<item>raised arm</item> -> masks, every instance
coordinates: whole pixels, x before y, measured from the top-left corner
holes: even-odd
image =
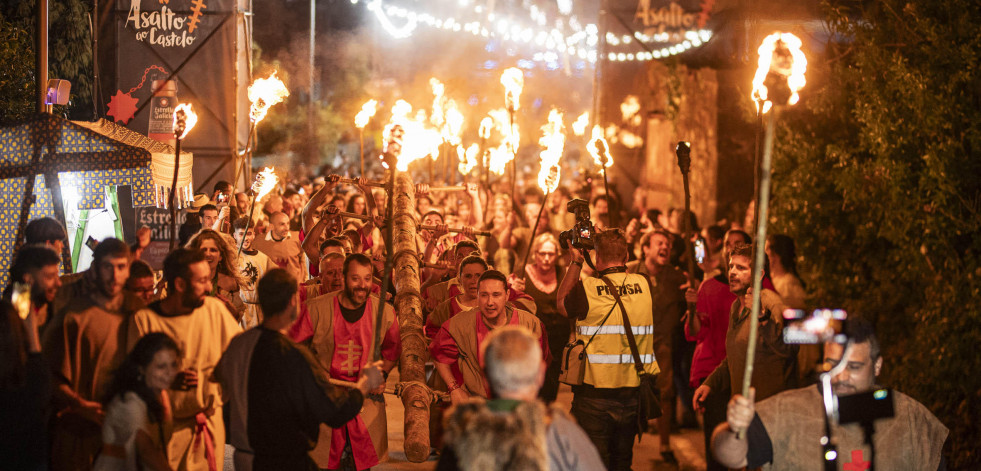
[[[465,222],[466,225],[471,226],[478,226],[483,227],[484,221],[484,213],[479,191],[479,185],[475,183],[468,183],[466,191],[471,198],[471,214],[470,221]]]
[[[323,205],[335,187],[340,176],[336,175],[330,175],[327,179],[324,186],[312,196],[301,212],[302,220],[302,228],[308,235],[316,222],[316,217],[317,209]]]
[[[563,317],[570,317],[565,307],[565,299],[571,292],[573,288],[580,279],[580,275],[583,264],[585,260],[581,252],[577,249],[570,246],[569,250],[572,260],[557,290],[557,309]]]

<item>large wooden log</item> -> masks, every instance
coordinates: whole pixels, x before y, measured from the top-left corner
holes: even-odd
[[[413,211],[415,204],[415,187],[408,173],[398,173],[394,186],[393,245],[390,249],[394,255],[392,276],[397,293],[395,307],[401,332],[402,349],[399,366],[402,401],[405,409],[404,448],[408,460],[416,463],[425,461],[430,456],[429,427],[430,406],[433,402],[433,395],[425,383],[425,363],[427,347],[423,331],[423,317],[420,293],[420,269],[416,243],[417,223]]]

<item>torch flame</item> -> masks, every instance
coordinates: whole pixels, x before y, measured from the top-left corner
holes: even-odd
[[[489,156],[488,163],[488,169],[495,174],[499,176],[504,174],[507,164],[512,160],[513,156],[508,149],[506,144],[502,144],[501,146],[488,149]]]
[[[477,156],[479,152],[479,146],[476,144],[471,144],[465,151],[460,147],[458,147],[458,155],[460,158],[459,171],[465,175],[469,174],[477,165]]]
[[[777,32],[766,37],[758,49],[759,57],[757,70],[753,80],[752,98],[758,107],[763,103],[763,113],[767,112],[772,104],[765,83],[767,77],[771,72],[786,78],[790,93],[787,104],[792,105],[797,103],[799,96],[798,92],[806,83],[805,76],[807,61],[801,49],[802,41],[792,33],[781,33]]]
[[[575,136],[583,136],[588,125],[589,121],[589,111],[582,113],[576,120],[572,125],[573,133],[574,131]]]
[[[178,104],[174,111],[173,118],[173,130],[176,139],[183,139],[197,123],[198,117],[193,111],[191,105],[188,103]]]
[[[278,176],[274,173],[274,169],[271,167],[265,167],[263,171],[260,172],[256,175],[255,180],[251,188],[256,196],[256,200],[260,200],[275,188],[278,182]]]
[[[541,160],[541,168],[538,179],[538,183],[543,192],[547,194],[555,190],[558,186],[560,169],[559,164],[564,149],[565,135],[563,131],[563,114],[554,108],[549,111],[547,124],[542,127],[543,136],[538,143],[544,148],[540,154]]]
[[[460,144],[464,120],[464,116],[459,110],[453,100],[449,100],[445,116],[446,123],[443,129],[443,138],[445,142],[455,146]]]
[[[518,110],[520,106],[520,96],[524,85],[523,78],[523,74],[521,70],[515,67],[507,68],[502,74],[501,82],[505,89],[505,101],[507,110],[512,112]]]
[[[377,110],[378,103],[375,99],[371,99],[364,103],[361,109],[357,114],[355,118],[355,126],[359,129],[363,129],[375,114]]]
[[[445,122],[445,100],[444,93],[445,87],[437,78],[430,78],[430,85],[434,96],[430,120],[433,125],[438,128],[442,127]]]
[[[593,127],[591,139],[587,146],[588,153],[593,156],[595,164],[601,168],[605,169],[613,165],[613,160],[609,150],[609,145],[603,135],[603,131],[598,125]],[[604,166],[603,161],[604,157],[606,161]]]
[[[439,131],[427,126],[424,112],[417,113],[415,117],[409,118],[413,106],[403,100],[398,100],[392,109],[392,116],[390,125],[386,127],[385,136],[386,141],[390,129],[395,125],[401,126],[404,132],[401,149],[396,166],[399,171],[407,171],[410,163],[430,155],[435,160],[439,154],[439,146],[442,142],[442,137]]]
[[[249,99],[252,104],[250,110],[250,120],[254,123],[260,122],[265,116],[269,108],[274,105],[283,101],[289,94],[288,90],[280,79],[276,75],[275,70],[267,79],[258,78],[248,87],[248,95]]]
[[[484,117],[480,122],[478,134],[481,139],[488,139],[490,136],[491,130],[493,127],[493,120],[489,117]]]

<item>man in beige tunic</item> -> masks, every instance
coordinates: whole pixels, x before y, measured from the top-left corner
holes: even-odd
[[[363,369],[373,363],[375,320],[379,298],[370,293],[373,282],[371,260],[365,255],[356,253],[347,256],[342,267],[344,286],[342,290],[333,291],[307,301],[312,336],[301,341],[308,345],[334,385],[353,387]],[[387,420],[384,398],[380,389],[367,395],[360,415],[336,430],[321,424],[318,442],[310,457],[322,468],[336,469],[340,467],[341,453],[349,441],[352,458],[357,469],[367,469],[386,459],[388,447]],[[397,363],[401,347],[398,328],[393,307],[386,303],[380,325],[381,335],[382,370],[386,376]]]
[[[113,374],[125,355],[127,327],[126,322],[136,310],[143,307],[142,301],[122,289],[129,275],[130,250],[127,244],[115,238],[110,238],[100,242],[95,249],[92,266],[70,283],[63,286],[57,296],[64,301],[54,318],[60,321],[45,333],[47,350],[58,384],[55,396],[58,403],[67,404],[68,408],[59,412],[53,434],[52,469],[89,469],[101,447],[101,420],[104,412],[99,404],[102,400]]]
[[[183,373],[181,377],[186,390],[171,391],[170,399],[173,416],[173,433],[167,448],[167,455],[174,470],[216,470],[221,466],[225,440],[225,432],[222,417],[222,402],[218,384],[211,381],[212,372],[232,337],[241,332],[241,328],[220,300],[206,295],[211,287],[210,270],[203,253],[195,249],[179,248],[167,256],[164,262],[164,276],[168,284],[168,296],[139,311],[134,315],[127,340],[131,349],[142,335],[151,332],[163,332],[174,338],[181,350]]]
[[[275,265],[285,269],[301,283],[305,282],[308,278],[308,266],[305,259],[305,255],[298,237],[290,231],[289,218],[285,213],[279,212],[270,215],[270,227],[264,237],[257,238],[251,246],[269,257]]]
[[[712,448],[719,462],[731,468],[762,468],[766,470],[823,470],[825,452],[821,443],[826,423],[822,394],[816,386],[786,391],[754,405],[753,393],[747,398],[737,394],[729,402],[726,422],[719,425],[714,432]],[[949,431],[925,406],[898,391],[878,390],[876,397],[883,394],[893,396],[894,417],[874,420],[874,458],[859,424],[831,424],[831,437],[836,447],[838,469],[849,471],[867,470],[872,468],[886,470],[931,470],[946,469],[941,452]],[[878,343],[871,325],[862,319],[848,319],[845,332],[853,346],[848,358],[843,358],[845,346],[834,342],[824,343],[825,363],[834,366],[845,360],[847,366],[831,380],[834,394],[840,397],[874,390],[883,361]],[[738,438],[737,431],[746,431],[744,437]]]
[[[446,384],[454,405],[462,403],[472,396],[490,397],[484,377],[481,353],[478,348],[482,342],[494,329],[506,325],[519,325],[525,327],[535,335],[542,350],[542,355],[548,362],[552,359],[540,320],[532,314],[508,305],[508,283],[505,274],[495,270],[488,270],[481,275],[478,282],[478,307],[460,313],[444,322],[429,347],[438,373]]]

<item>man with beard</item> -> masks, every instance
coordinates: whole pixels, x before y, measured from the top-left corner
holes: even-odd
[[[151,304],[134,315],[130,327],[128,342],[131,349],[140,337],[151,332],[164,332],[177,342],[181,349],[183,373],[179,377],[183,387],[170,392],[170,402],[173,419],[173,432],[167,447],[167,454],[172,468],[192,471],[217,469],[225,444],[225,432],[222,417],[222,401],[218,386],[211,378],[211,373],[232,337],[242,331],[221,300],[206,295],[211,289],[210,267],[202,251],[188,248],[177,248],[164,259],[164,277],[167,282],[167,297]]]
[[[670,433],[672,424],[675,420],[675,390],[672,381],[674,375],[675,353],[682,354],[683,346],[674,341],[674,331],[679,328],[681,319],[687,309],[682,286],[688,283],[685,274],[670,263],[673,237],[663,229],[646,233],[641,239],[641,245],[645,258],[627,264],[627,272],[645,275],[650,279],[654,301],[653,310],[654,328],[653,333],[654,353],[661,371],[657,378],[657,385],[660,391],[662,415],[657,420],[661,456],[668,462],[677,462],[676,458],[670,448]]]
[[[276,268],[269,271],[258,283],[259,300],[264,318],[261,326],[234,337],[215,369],[215,376],[222,385],[223,391],[229,399],[229,443],[235,447],[234,468],[239,471],[270,469],[307,469],[315,466],[308,454],[311,444],[315,443],[321,423],[334,427],[341,427],[357,415],[368,393],[383,383],[383,376],[376,364],[362,369],[355,388],[343,391],[329,384],[329,380],[309,350],[290,341],[282,332],[296,319],[298,308],[296,300],[297,281],[283,269]]]
[[[749,317],[752,313],[752,275],[755,256],[753,246],[741,245],[734,248],[729,257],[729,289],[737,298],[731,306],[725,343],[726,357],[694,393],[693,403],[696,407],[713,391],[719,391],[728,386],[732,392],[741,391],[745,369],[750,326]],[[757,344],[751,385],[756,389],[756,397],[761,400],[797,385],[797,346],[785,344],[783,340],[783,312],[786,308],[778,294],[770,289],[764,288],[761,293]]]
[[[253,242],[254,248],[268,256],[276,266],[287,269],[301,283],[308,278],[308,267],[305,261],[301,243],[296,236],[291,233],[289,217],[285,213],[277,212],[270,216],[270,227],[265,237]]]
[[[750,236],[741,230],[730,230],[724,235],[722,273],[704,281],[697,288],[689,288],[686,294],[686,301],[696,303],[696,315],[685,317],[685,331],[687,340],[696,342],[690,376],[690,385],[694,388],[698,388],[726,356],[725,344],[729,321],[730,310],[737,297],[730,291],[728,277],[728,258],[736,246],[752,244]],[[710,449],[712,432],[717,425],[725,420],[725,406],[727,398],[731,395],[728,385],[724,384],[721,390],[713,390],[699,402],[694,401],[693,407],[703,413],[703,429],[706,449]],[[711,454],[707,454],[706,459],[709,471],[727,469],[716,461]]]
[[[363,369],[371,364],[374,350],[375,328],[381,328],[381,345],[382,369],[386,377],[398,360],[401,348],[399,329],[394,310],[390,305],[385,305],[381,325],[375,325],[379,297],[370,294],[373,282],[371,258],[357,253],[348,256],[343,263],[344,289],[311,299],[307,304],[312,336],[307,341],[312,351],[330,378],[353,387]],[[382,389],[377,389],[367,396],[361,414],[340,427],[332,429],[322,426],[318,445],[311,454],[320,468],[339,469],[366,469],[376,465],[387,455],[387,419]]]
[[[15,255],[9,271],[10,284],[5,288],[3,298],[10,301],[14,282],[26,283],[31,286],[31,308],[34,312],[39,328],[46,328],[53,314],[51,305],[62,285],[62,281],[59,275],[61,261],[60,254],[48,245],[33,244],[23,246]]]
[[[783,392],[754,405],[752,389],[749,398],[736,394],[729,402],[726,422],[718,426],[713,437],[712,450],[720,462],[731,468],[761,468],[772,470],[821,469],[826,455],[821,445],[827,424],[823,398],[819,388],[812,386]],[[910,397],[897,391],[879,390],[875,397],[892,394],[894,416],[874,420],[874,458],[860,423],[830,424],[830,433],[836,447],[838,461],[844,470],[869,470],[874,460],[876,469],[893,470],[944,470],[947,466],[941,453],[950,432],[927,408]],[[843,358],[847,346],[831,341],[824,344],[824,361],[827,367],[833,367],[844,361],[848,364],[832,381],[833,393],[844,400],[844,396],[873,391],[883,362],[880,349],[871,324],[860,318],[849,318],[845,323],[845,333],[852,348],[847,358]],[[737,438],[737,431],[746,431],[744,438]]]
[[[532,314],[508,305],[508,281],[504,274],[496,270],[486,270],[478,279],[477,308],[461,312],[444,323],[429,346],[438,373],[447,386],[453,404],[458,405],[473,396],[488,398],[489,394],[484,377],[481,354],[478,347],[495,328],[507,325],[520,325],[530,330],[536,337],[542,351],[542,357],[549,361],[551,357],[546,336],[540,320]]]
[[[60,411],[54,427],[51,469],[89,469],[101,447],[101,430],[103,411],[97,404],[103,399],[114,372],[125,356],[127,327],[126,323],[132,313],[143,306],[143,301],[123,289],[130,273],[130,250],[128,245],[116,238],[108,238],[99,243],[94,250],[92,266],[73,282],[63,286],[58,295],[65,302],[53,318],[56,323],[45,334],[45,350],[52,365],[58,385],[55,394],[55,402],[67,406],[67,410]]]
[[[243,247],[239,259],[239,265],[245,284],[240,287],[239,295],[245,304],[245,309],[240,323],[243,329],[248,329],[262,322],[261,313],[258,307],[258,302],[256,290],[256,284],[267,272],[275,267],[270,258],[252,247],[255,236],[254,226],[249,226],[249,217],[240,217],[233,222],[232,229],[235,243]]]

